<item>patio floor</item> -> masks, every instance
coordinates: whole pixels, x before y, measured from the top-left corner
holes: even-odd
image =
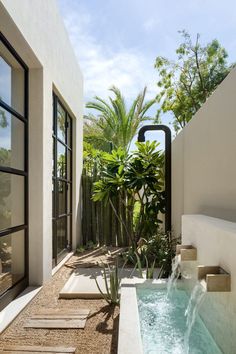
[[[60,291],[72,273],[74,268],[63,266],[48,283],[44,285],[42,289],[32,301],[20,314],[13,322],[0,336],[0,351],[2,346],[9,345],[35,345],[72,347],[76,347],[76,353],[103,354],[113,354],[117,353],[119,312],[119,307],[112,307],[108,306],[104,299],[59,299],[58,296]],[[42,329],[24,328],[24,324],[32,315],[46,308],[68,309],[91,309],[86,324],[85,329]],[[73,256],[68,263],[78,265],[81,256]],[[85,264],[86,257],[83,259]]]

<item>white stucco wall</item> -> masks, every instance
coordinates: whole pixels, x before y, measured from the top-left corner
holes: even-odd
[[[206,325],[225,354],[234,354],[236,346],[236,339],[235,335],[236,331],[236,259],[235,255],[236,243],[236,223],[202,215],[184,215],[182,218],[182,244],[190,244],[197,248],[197,262],[182,262],[181,267],[188,276],[187,280],[184,281],[191,290],[196,283],[197,277],[197,265],[214,266],[220,266],[231,275],[231,292],[212,292],[206,294],[200,309],[200,314]]]
[[[235,117],[236,107],[236,69],[233,69],[231,72],[187,125],[175,139],[172,145],[172,219],[174,232],[178,235],[181,231],[181,215],[186,214],[203,214],[232,221],[236,221],[236,166],[235,162],[236,140],[236,121]]]
[[[80,179],[82,168],[82,115],[83,81],[80,69],[69,40],[55,0],[46,1],[42,0],[33,1],[29,0],[0,0],[0,30],[8,40],[29,68],[29,276],[30,284],[41,284],[51,276],[52,264],[52,193],[51,189],[52,171],[52,91],[56,92],[72,116],[74,136],[73,143],[73,215],[72,220],[73,230],[73,248],[75,248],[80,236],[80,201],[79,197],[80,189]]]

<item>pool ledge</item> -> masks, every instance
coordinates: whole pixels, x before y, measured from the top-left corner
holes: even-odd
[[[121,291],[120,314],[119,328],[118,349],[118,354],[143,354],[142,342],[141,337],[139,318],[137,299],[136,290],[137,287],[141,287],[150,288],[155,287],[165,288],[167,281],[165,280],[150,280],[134,278],[135,279],[123,279],[121,285]]]

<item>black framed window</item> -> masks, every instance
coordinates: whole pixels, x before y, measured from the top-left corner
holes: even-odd
[[[56,265],[66,254],[71,248],[71,240],[72,236],[71,233],[72,211],[72,120],[68,112],[55,94],[53,94],[53,158],[52,193],[52,211],[53,219],[52,223],[53,237],[53,265]]]
[[[28,284],[28,68],[0,31],[0,310],[16,296]]]

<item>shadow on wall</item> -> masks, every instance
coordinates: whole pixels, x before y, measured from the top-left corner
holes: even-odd
[[[216,207],[211,205],[207,205],[203,206],[200,206],[198,212],[195,213],[198,214],[207,215],[209,216],[222,219],[233,222],[235,222],[235,210],[220,207]]]

